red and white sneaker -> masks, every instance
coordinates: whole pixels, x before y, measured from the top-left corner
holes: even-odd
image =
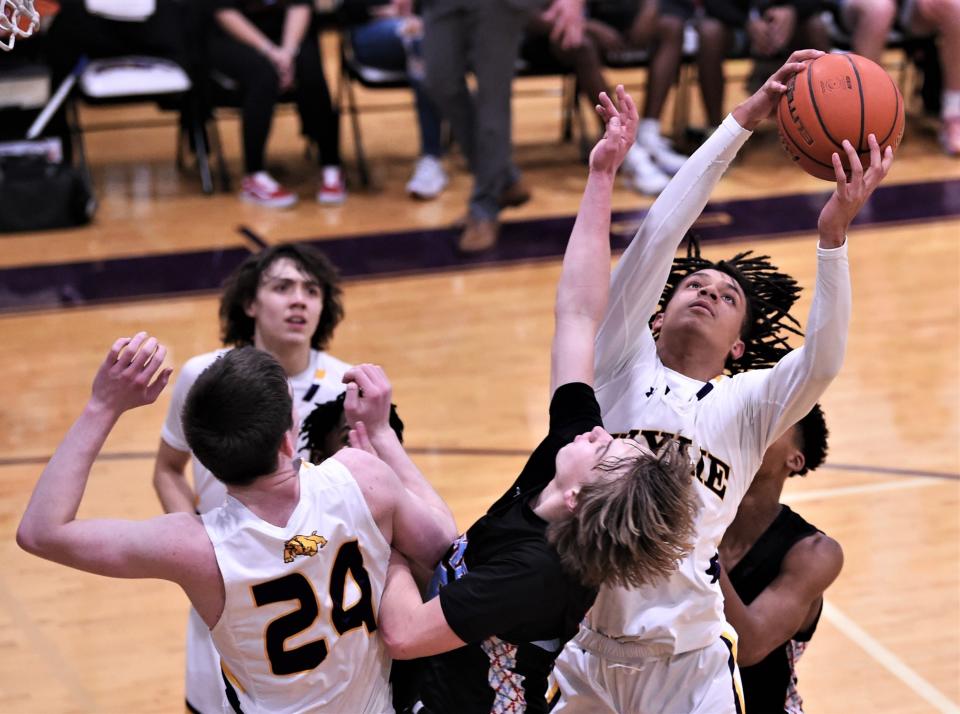
[[[285,188],[277,182],[264,170],[244,177],[241,184],[240,199],[246,202],[267,207],[278,208],[288,207],[294,205],[298,199],[295,193]]]
[[[326,205],[339,205],[345,202],[347,193],[341,169],[337,166],[326,166],[322,168],[321,184],[316,194],[316,201],[321,204]]]

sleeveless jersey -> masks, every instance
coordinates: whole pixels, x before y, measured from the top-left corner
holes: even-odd
[[[634,589],[603,587],[585,622],[589,628],[629,646],[629,651],[661,655],[681,653],[709,646],[719,639],[725,626],[719,579],[718,545],[752,479],[768,445],[809,411],[838,371],[844,354],[850,310],[850,291],[846,244],[837,249],[817,249],[817,278],[803,345],[785,356],[775,367],[718,378],[705,384],[667,368],[660,360],[648,324],[658,305],[678,244],[702,211],[715,184],[749,134],[729,115],[721,126],[687,162],[652,207],[612,274],[609,305],[596,339],[596,393],[608,432],[636,436],[654,447],[666,438],[677,437],[685,443],[696,470],[696,486],[701,506],[696,522],[696,545],[674,574],[657,586]]]
[[[314,406],[335,399],[346,387],[341,381],[343,374],[352,366],[320,351],[311,350],[307,369],[289,379],[298,416],[301,422],[309,415]],[[171,447],[184,452],[190,452],[181,424],[181,414],[188,392],[200,374],[228,349],[221,349],[193,357],[184,364],[176,381],[166,419],[161,432],[162,439]],[[223,504],[226,493],[225,488],[191,453],[191,459],[197,512],[204,513]],[[305,444],[300,442],[301,457],[309,458],[305,450]]]
[[[762,712],[786,712],[790,714],[802,714],[802,702],[796,687],[797,682],[795,664],[815,631],[819,618],[819,614],[810,627],[797,633],[757,664],[740,669],[747,711]],[[784,505],[777,518],[729,573],[730,581],[745,604],[749,605],[779,575],[783,559],[796,543],[821,531]]]
[[[300,469],[300,501],[285,527],[277,527],[258,518],[239,501],[228,494],[225,505],[201,516],[217,556],[226,591],[225,609],[211,633],[221,657],[228,699],[237,712],[281,714],[322,711],[379,714],[392,711],[389,680],[390,661],[377,630],[376,618],[385,581],[390,550],[349,470],[333,458],[317,466],[305,464]]]

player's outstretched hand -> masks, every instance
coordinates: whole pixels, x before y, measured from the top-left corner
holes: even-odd
[[[838,247],[844,243],[846,233],[851,223],[866,202],[888,173],[893,163],[893,149],[889,145],[882,154],[876,136],[872,133],[868,137],[868,145],[870,149],[870,166],[864,171],[859,155],[850,141],[844,139],[842,143],[850,168],[849,179],[837,152],[831,154],[837,185],[835,191],[822,210],[818,222],[821,247]]]
[[[168,382],[173,369],[165,368],[156,375],[166,355],[166,348],[145,332],[140,332],[131,338],[121,338],[116,340],[94,378],[92,389],[91,403],[118,415],[125,411],[154,402]]]
[[[821,50],[807,49],[793,52],[784,64],[772,75],[765,82],[760,89],[734,109],[733,116],[744,129],[753,130],[764,120],[774,114],[781,97],[786,91],[789,81],[812,61],[825,54]]]
[[[596,110],[605,123],[605,133],[590,153],[589,166],[591,172],[615,175],[634,142],[639,121],[638,111],[631,97],[624,89],[623,85],[617,85],[615,92],[617,97],[617,106],[605,92],[601,92]]]
[[[347,423],[353,429],[357,422],[362,422],[371,436],[384,429],[390,430],[389,421],[392,387],[383,369],[374,364],[361,364],[353,367],[344,374],[343,381],[347,386],[344,408]]]

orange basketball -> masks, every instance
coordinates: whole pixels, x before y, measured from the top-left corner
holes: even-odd
[[[874,133],[882,151],[890,145],[895,151],[901,140],[904,127],[904,105],[899,89],[883,68],[866,58],[853,54],[827,54],[816,59],[792,79],[778,106],[777,117],[781,142],[788,154],[806,172],[818,178],[834,181],[835,177],[830,155],[838,153],[845,169],[849,172],[849,162],[841,144],[844,139],[849,140],[857,150],[864,168],[870,165],[868,134]]]

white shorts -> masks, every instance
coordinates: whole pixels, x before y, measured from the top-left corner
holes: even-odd
[[[741,681],[735,659],[736,636],[725,634],[713,644],[703,648],[675,655],[651,656],[628,661],[607,656],[583,649],[583,643],[574,640],[567,644],[556,663],[553,678],[559,690],[559,699],[552,714],[701,714],[743,714],[744,708]]]
[[[192,710],[204,714],[220,714],[225,711],[231,711],[225,697],[225,689],[220,666],[220,657],[213,643],[209,629],[195,610],[191,607],[189,613],[187,631],[185,697]]]

